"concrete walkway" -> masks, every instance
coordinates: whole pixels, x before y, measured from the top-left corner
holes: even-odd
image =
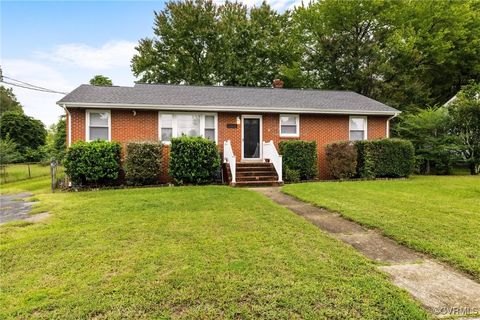
[[[367,229],[356,223],[343,218],[339,215],[303,202],[281,192],[278,187],[250,189],[261,193],[281,205],[303,217],[330,235],[352,246],[367,257],[383,264],[379,269],[388,274],[394,284],[406,290],[434,315],[438,317],[461,316],[465,319],[480,319],[472,316],[480,314],[480,284],[447,266],[398,244],[394,241],[381,235],[376,231]]]
[[[50,215],[46,212],[33,215],[29,214],[32,208],[33,202],[27,202],[22,199],[27,198],[33,196],[33,194],[27,193],[20,193],[22,194],[6,195],[0,195],[0,225],[8,222],[18,220],[22,220],[30,222],[36,222],[45,219]]]

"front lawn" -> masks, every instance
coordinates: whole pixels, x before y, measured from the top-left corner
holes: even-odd
[[[412,248],[432,255],[462,269],[480,280],[480,176],[416,176],[406,180],[327,183],[309,183],[284,186],[283,191],[311,203],[339,212],[344,216],[368,226],[378,228],[386,235]]]
[[[329,237],[308,222],[253,191],[223,187],[204,187],[153,188],[74,193],[40,194],[40,209],[51,211],[52,217],[38,224],[15,223],[0,226],[1,275],[0,318],[165,318],[289,318],[341,319],[352,318],[379,319],[410,319],[427,318],[426,313],[404,292],[390,284],[386,277],[376,270],[375,265],[362,257],[349,247]],[[19,186],[9,185],[6,190],[18,190]]]

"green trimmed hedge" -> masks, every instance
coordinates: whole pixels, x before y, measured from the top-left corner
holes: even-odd
[[[132,142],[127,144],[126,148],[125,167],[125,177],[127,184],[134,185],[148,185],[157,184],[161,175],[162,153],[163,144],[157,142]]]
[[[330,172],[334,178],[342,180],[350,178],[354,176],[356,172],[357,158],[357,151],[355,147],[352,142],[346,141],[341,141],[326,145],[326,158],[327,166]]]
[[[288,141],[281,141],[279,144],[279,152],[282,156],[284,177],[286,181],[310,180],[316,178],[318,173],[317,168],[317,145],[315,141],[290,140]]]
[[[78,142],[72,145],[67,151],[64,162],[65,171],[75,186],[90,185],[106,185],[111,184],[118,179],[121,168],[120,164],[121,152],[121,146],[118,142],[97,141],[92,142]]]
[[[415,154],[413,145],[409,140],[395,139],[379,139],[381,140],[361,141],[354,142],[357,149],[358,156],[357,173],[357,177],[368,179],[386,177],[394,178],[407,177],[412,174],[415,164]]]
[[[357,149],[357,158],[356,177],[364,179],[371,179],[375,178],[375,164],[374,159],[373,146],[372,141],[364,140],[356,141],[354,144]]]
[[[219,153],[215,142],[201,137],[190,137],[185,136],[177,138],[172,138],[171,143],[170,157],[169,172],[176,184],[204,184],[211,183],[219,169],[221,162]]]

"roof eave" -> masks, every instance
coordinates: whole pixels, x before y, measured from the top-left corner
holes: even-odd
[[[161,105],[139,104],[128,104],[100,103],[66,102],[59,101],[56,103],[61,106],[83,108],[101,108],[124,109],[164,110],[193,111],[200,111],[233,112],[258,112],[263,113],[267,112],[272,113],[293,113],[316,114],[336,114],[381,115],[396,115],[402,112],[394,109],[392,110],[351,110],[329,109],[305,108],[284,108],[262,107],[229,106],[211,106],[189,105]]]

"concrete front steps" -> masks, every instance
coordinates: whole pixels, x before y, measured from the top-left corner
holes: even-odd
[[[250,187],[255,186],[279,186],[278,176],[273,164],[265,162],[241,162],[236,164],[236,182],[235,186],[242,187],[246,186]],[[231,174],[227,165],[228,176],[229,178],[229,182],[231,185]]]

